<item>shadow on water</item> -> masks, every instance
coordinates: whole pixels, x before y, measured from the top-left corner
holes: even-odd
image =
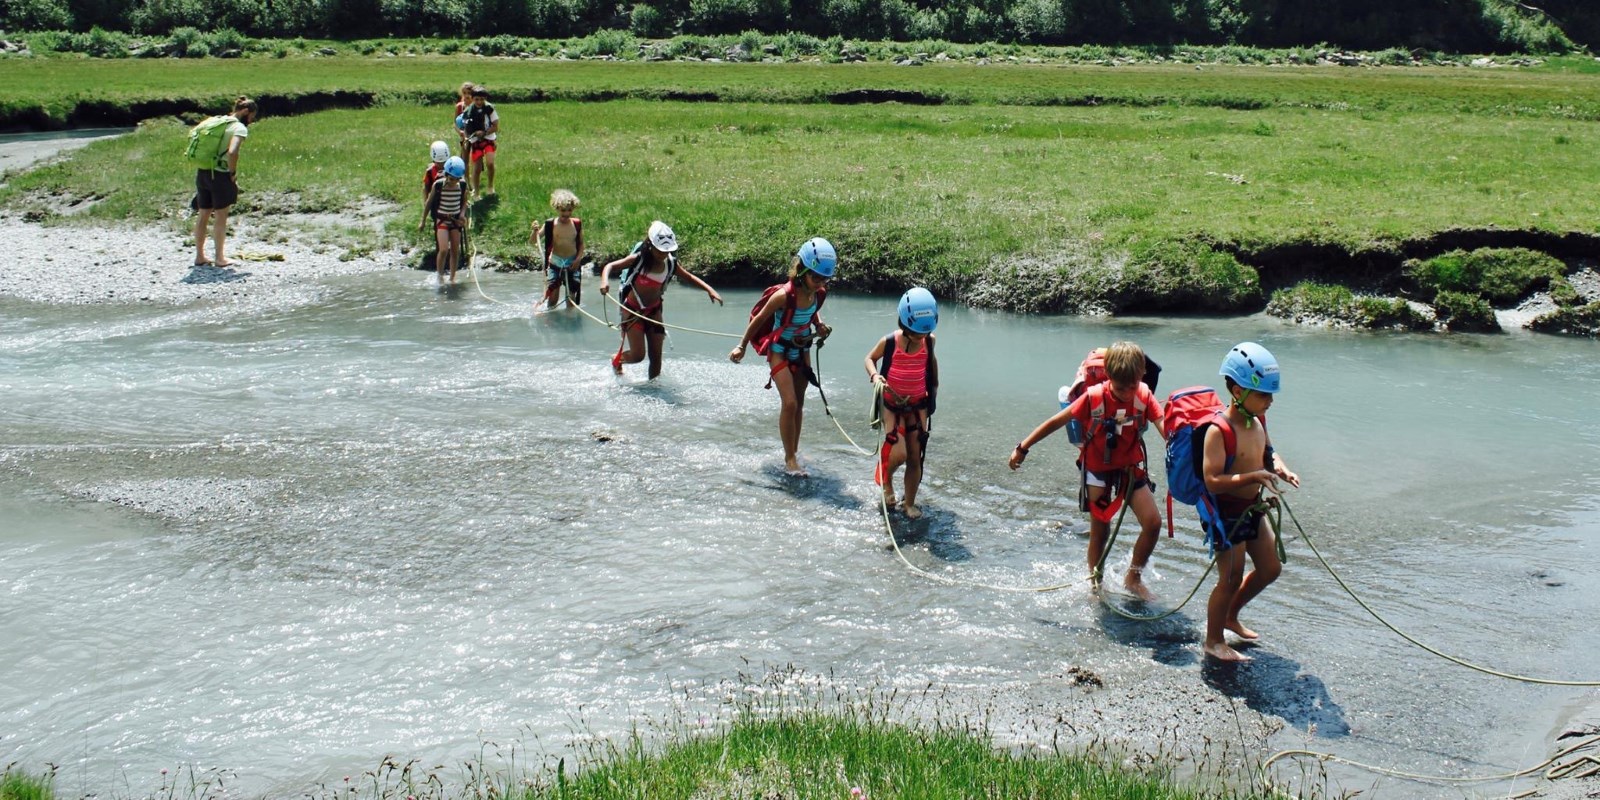
[[[191,271],[180,282],[187,284],[198,285],[237,282],[250,277],[252,273],[239,271],[232,267],[218,267],[209,264],[203,265],[197,264],[192,266]]]
[[[958,514],[943,509],[922,506],[923,516],[916,520],[910,520],[897,510],[891,511],[889,516],[896,540],[902,547],[926,543],[930,555],[944,562],[970,562],[974,557],[972,552],[962,544]]]
[[[1195,663],[1200,639],[1195,621],[1180,611],[1158,620],[1145,621],[1129,619],[1109,609],[1102,601],[1098,606],[1101,628],[1109,639],[1126,647],[1149,650],[1153,661],[1170,666],[1187,666]],[[1131,597],[1113,593],[1107,599],[1129,614],[1149,616],[1166,610]]]
[[[789,475],[780,465],[774,464],[763,468],[761,473],[767,480],[764,484],[746,481],[749,485],[781,491],[798,500],[818,501],[841,510],[854,511],[864,508],[862,501],[847,491],[845,482],[839,478],[814,472],[808,477]]]
[[[459,282],[455,283],[447,283],[440,284],[437,288],[438,295],[448,300],[459,300],[466,288],[464,284]]]
[[[1253,662],[1227,663],[1207,658],[1202,667],[1202,675],[1207,684],[1223,694],[1243,700],[1248,707],[1262,714],[1277,716],[1299,731],[1310,731],[1320,738],[1342,738],[1350,735],[1350,726],[1344,717],[1342,707],[1332,700],[1324,683],[1316,676],[1303,672],[1299,663],[1279,655],[1262,651],[1250,644],[1234,645],[1242,651],[1249,649]]]

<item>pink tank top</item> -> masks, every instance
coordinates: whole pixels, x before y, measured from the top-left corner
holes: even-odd
[[[887,387],[897,395],[909,402],[913,402],[920,399],[926,395],[927,379],[926,379],[928,348],[926,338],[916,353],[909,353],[904,349],[905,341],[903,334],[896,332],[894,342],[895,352],[886,379]]]

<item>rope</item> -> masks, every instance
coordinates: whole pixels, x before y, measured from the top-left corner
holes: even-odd
[[[1146,622],[1158,621],[1176,613],[1195,597],[1217,562],[1214,555],[1208,563],[1206,568],[1186,597],[1176,606],[1166,611],[1152,615],[1141,615],[1130,612],[1114,604],[1104,591],[1099,593],[1101,602],[1106,608],[1119,616],[1133,621]],[[1091,573],[1098,578],[1103,578],[1105,566],[1131,504],[1125,499],[1121,510],[1109,535],[1098,562]],[[1250,514],[1246,513],[1236,526],[1251,518]]]
[[[917,574],[951,585],[1019,593],[1049,593],[1076,586],[1082,579],[1054,585],[1038,587],[1014,587],[988,584],[951,578],[924,570],[911,563],[904,554],[895,535],[889,515],[887,503],[880,492],[880,508],[886,529],[896,554],[907,567]]]
[[[735,339],[743,339],[743,334],[733,334],[674,325],[651,319],[623,305],[609,294],[605,293],[605,297],[625,313],[632,315],[649,324],[669,329]]]
[[[1600,680],[1559,680],[1534,677],[1507,672],[1479,665],[1443,652],[1420,641],[1389,622],[1358,595],[1322,555],[1298,521],[1294,513],[1280,493],[1279,502],[1316,558],[1346,593],[1378,622],[1408,642],[1429,653],[1469,669],[1493,676],[1532,684],[1579,687],[1591,687],[1600,686]]]
[[[817,380],[816,384],[823,404],[825,413],[852,448],[859,454],[865,456],[873,456],[877,454],[875,450],[862,449],[847,432],[837,418],[832,414],[825,394],[822,389],[820,370],[820,355],[824,341],[819,340],[814,343],[813,359],[815,366],[813,373]]]
[[[1580,750],[1600,742],[1600,736],[1593,736],[1561,751],[1554,756],[1536,765],[1515,771],[1493,775],[1473,777],[1458,777],[1423,775],[1368,764],[1348,759],[1329,753],[1300,749],[1285,750],[1274,754],[1265,761],[1260,768],[1263,787],[1270,793],[1276,788],[1269,773],[1271,766],[1280,759],[1301,756],[1308,756],[1343,764],[1381,775],[1416,781],[1464,784],[1495,782],[1509,780],[1544,770],[1543,779],[1556,780],[1573,773],[1576,767],[1595,760],[1592,755],[1568,764],[1556,765],[1558,761]]]

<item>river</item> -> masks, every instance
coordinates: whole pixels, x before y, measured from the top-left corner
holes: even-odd
[[[1205,597],[1165,621],[1143,626],[1108,617],[1082,589],[1027,596],[946,586],[911,573],[888,550],[868,461],[848,448],[812,392],[802,444],[811,479],[784,477],[764,367],[727,362],[728,340],[674,333],[660,381],[609,374],[616,334],[571,312],[529,317],[537,286],[528,274],[485,277],[494,304],[469,289],[440,295],[420,273],[395,271],[335,278],[315,302],[254,308],[204,303],[182,312],[142,306],[61,307],[0,299],[0,704],[0,762],[60,763],[87,786],[153,785],[157,770],[187,764],[230,770],[248,792],[288,795],[374,766],[387,752],[442,762],[474,756],[484,740],[536,740],[549,749],[670,713],[686,688],[789,666],[857,687],[938,686],[951,697],[1072,694],[1061,669],[1080,664],[1124,683],[1230,697],[1283,726],[1270,747],[1304,746],[1416,772],[1492,773],[1541,760],[1559,725],[1594,696],[1578,689],[1530,686],[1472,673],[1419,651],[1375,624],[1291,538],[1289,568],[1245,616],[1265,637],[1249,667],[1222,669],[1198,657]],[[1305,485],[1289,497],[1308,532],[1355,589],[1401,627],[1445,651],[1517,673],[1595,679],[1600,424],[1591,413],[1600,378],[1593,342],[1537,336],[1392,335],[1304,329],[1263,317],[1092,320],[973,311],[945,304],[938,333],[942,391],[927,463],[923,523],[896,522],[915,564],[964,580],[1025,587],[1078,577],[1085,547],[1066,441],[1048,440],[1017,474],[1004,467],[1011,445],[1056,408],[1056,391],[1090,347],[1132,338],[1165,367],[1159,392],[1216,380],[1219,358],[1240,339],[1265,343],[1282,361],[1284,389],[1271,413],[1272,436]],[[869,393],[859,358],[893,323],[893,298],[838,295],[825,310],[837,332],[821,355],[832,410],[863,444]],[[1178,539],[1161,540],[1152,585],[1167,603],[1182,598],[1207,565],[1191,517],[1180,512]],[[669,323],[736,331],[755,293],[733,290],[724,309],[679,286],[667,298]],[[1396,797],[1430,790],[1387,782]]]

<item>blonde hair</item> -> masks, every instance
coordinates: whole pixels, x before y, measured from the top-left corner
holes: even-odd
[[[458,88],[458,96],[470,96],[472,90],[474,86],[474,83],[470,81],[466,81]]]
[[[1141,348],[1132,342],[1123,341],[1114,343],[1107,349],[1104,359],[1105,369],[1110,380],[1119,385],[1127,385],[1139,381],[1145,373],[1145,356]]]
[[[550,197],[550,204],[552,208],[559,212],[565,211],[569,213],[577,208],[580,203],[579,199],[569,190],[565,189],[558,189],[553,191]]]

